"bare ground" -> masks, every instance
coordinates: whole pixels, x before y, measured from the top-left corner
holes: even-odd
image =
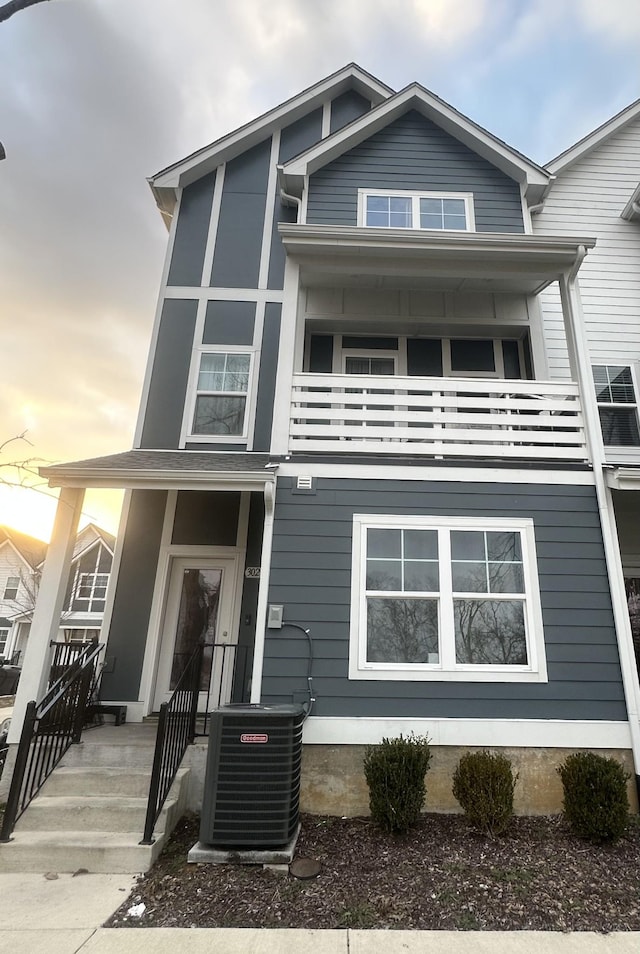
[[[591,845],[573,836],[562,817],[515,818],[508,834],[492,840],[472,832],[461,815],[425,814],[416,828],[405,836],[385,835],[367,819],[304,815],[296,855],[320,861],[320,875],[307,881],[256,866],[187,864],[186,853],[198,840],[198,819],[184,817],[154,868],[142,877],[131,896],[106,924],[111,927],[224,927],[357,928],[445,930],[640,931],[640,825],[636,816],[624,837],[616,845]],[[145,904],[143,915],[136,917],[127,913],[133,905]]]

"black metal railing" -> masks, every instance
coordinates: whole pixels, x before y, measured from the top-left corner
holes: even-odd
[[[168,794],[174,781],[188,745],[194,741],[195,735],[203,653],[204,646],[200,644],[185,665],[169,701],[164,703],[160,707],[153,766],[143,837],[140,844],[149,845],[154,841],[153,834],[154,828]]]
[[[86,645],[71,663],[50,685],[41,702],[31,701],[27,706],[0,837],[0,842],[8,842],[16,822],[39,791],[72,744],[80,741],[85,718],[85,712],[96,676],[98,658],[103,648],[102,644],[92,643]]]

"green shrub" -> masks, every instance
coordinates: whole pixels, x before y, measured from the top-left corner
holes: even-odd
[[[629,805],[626,786],[630,777],[618,761],[590,752],[571,754],[558,769],[564,789],[564,813],[575,833],[592,842],[614,841],[620,837],[627,826],[629,818]]]
[[[364,761],[364,771],[369,790],[371,816],[385,831],[405,833],[418,819],[426,797],[425,777],[431,757],[428,738],[411,735],[406,739],[401,735],[397,738],[383,738],[382,744],[367,748]]]
[[[518,775],[513,774],[510,760],[501,754],[493,754],[487,750],[464,755],[460,760],[453,777],[453,794],[462,807],[467,818],[473,827],[490,836],[498,835],[504,832],[510,823],[513,813],[513,795]]]

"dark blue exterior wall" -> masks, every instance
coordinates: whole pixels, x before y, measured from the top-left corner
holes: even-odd
[[[101,686],[101,697],[106,700],[138,701],[142,668],[166,503],[166,491],[145,491],[132,493],[112,615],[107,652]]]
[[[215,171],[185,188],[182,195],[167,283],[168,285],[189,286],[201,286],[202,272],[216,177]]]
[[[145,416],[140,446],[144,448],[165,449],[174,449],[178,447],[196,322],[197,300],[170,299],[165,301],[162,311],[154,357]]]
[[[211,285],[220,287],[257,288],[268,179],[271,142],[269,138],[226,164],[216,244],[211,277]]]
[[[626,714],[595,491],[584,486],[447,483],[318,478],[316,494],[293,493],[290,477],[278,480],[269,602],[284,605],[286,619],[310,628],[314,645],[314,714],[319,716],[574,719],[625,720]],[[486,517],[530,517],[534,520],[549,683],[520,683],[348,680],[348,665],[353,512]],[[306,687],[307,645],[302,633],[286,629],[267,630],[263,687],[263,702],[288,702]]]
[[[371,102],[355,91],[351,90],[335,98],[331,104],[330,133],[332,134],[356,119],[371,109]]]
[[[307,214],[308,224],[357,225],[357,193],[359,188],[473,193],[477,232],[524,232],[519,185],[517,183],[416,111],[411,111],[311,176]]]

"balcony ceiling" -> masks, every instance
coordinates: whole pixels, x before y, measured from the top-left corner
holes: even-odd
[[[288,255],[300,264],[302,283],[310,287],[335,285],[387,289],[425,289],[441,291],[536,294],[570,270],[580,258],[581,250],[594,247],[595,238],[544,237],[539,235],[483,233],[426,233],[418,231],[295,225],[280,226],[280,232]]]

